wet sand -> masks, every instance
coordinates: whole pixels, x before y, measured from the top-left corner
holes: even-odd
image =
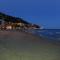
[[[60,42],[55,42],[57,41],[53,42],[55,41],[50,41],[46,39],[39,37],[30,33],[21,32],[17,31],[0,31],[0,60],[60,60]]]

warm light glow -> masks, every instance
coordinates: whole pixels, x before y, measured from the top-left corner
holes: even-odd
[[[6,29],[12,29],[12,26],[7,26]]]

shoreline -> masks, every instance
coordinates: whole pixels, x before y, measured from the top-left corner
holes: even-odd
[[[50,38],[42,37],[42,36],[38,36],[38,35],[29,32],[21,31],[20,30],[0,30],[0,35],[2,33],[5,36],[4,34],[6,34],[7,35],[7,39],[9,34],[10,34],[10,32],[14,34],[14,33],[20,33],[23,34],[23,37],[25,35],[27,36],[27,35],[32,37],[34,37],[33,41],[36,38],[37,40],[39,40],[39,43],[40,41],[45,41],[45,42],[48,42],[48,43],[55,44],[55,45],[60,45],[60,41],[54,39],[49,39]],[[14,35],[13,38],[14,38]],[[4,32],[5,32],[5,33]],[[7,32],[7,33],[6,33]],[[8,35],[7,34],[8,34]],[[18,34],[17,35],[18,35]],[[21,36],[21,35],[20,35]],[[27,38],[27,37],[26,38]]]
[[[60,60],[60,43],[57,43],[49,41],[43,38],[42,38],[30,33],[22,32],[14,31],[16,32],[10,31],[0,31],[0,60]]]

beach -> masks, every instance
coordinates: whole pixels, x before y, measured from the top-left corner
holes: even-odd
[[[18,31],[0,31],[0,60],[60,60],[60,42],[54,41],[50,41],[44,38],[38,36],[31,33],[24,32]]]

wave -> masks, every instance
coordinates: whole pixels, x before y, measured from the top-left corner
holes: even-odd
[[[60,29],[48,29],[44,30],[32,30],[28,31],[39,36],[45,37],[49,39],[51,39],[60,40]]]

